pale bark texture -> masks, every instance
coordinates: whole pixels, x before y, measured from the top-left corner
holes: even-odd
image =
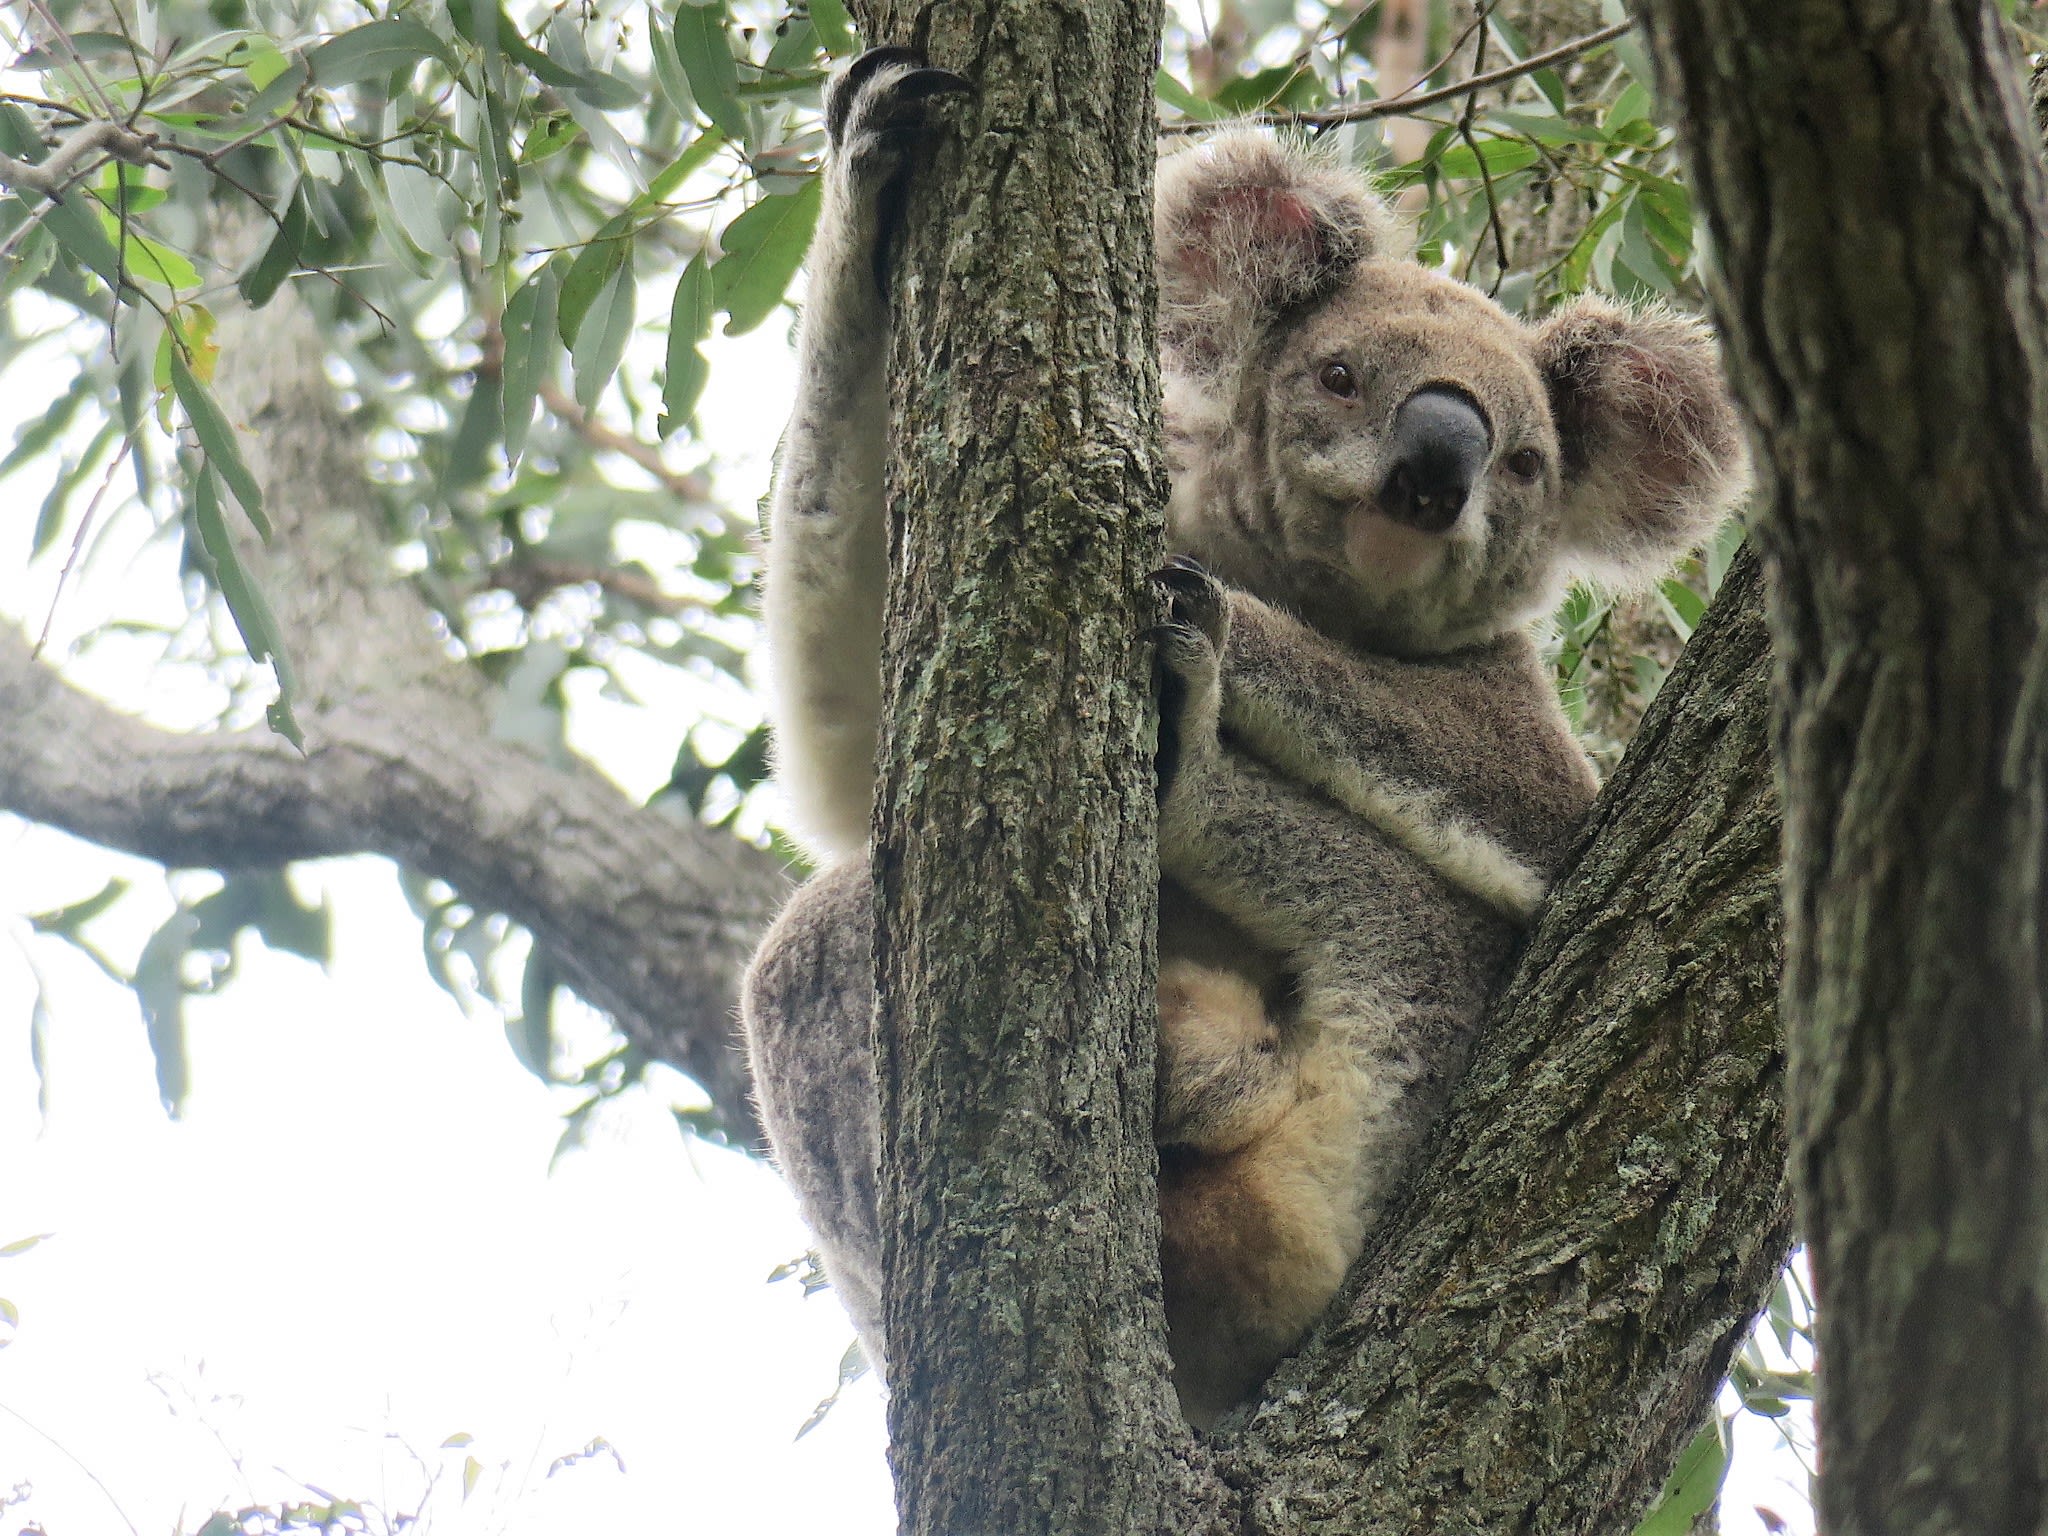
[[[1736,383],[1757,426],[1768,483],[1760,520],[1779,669],[1777,737],[1786,789],[1787,1028],[1793,1164],[1819,1295],[1823,1529],[1840,1536],[2048,1530],[2048,873],[2048,188],[1993,4],[1668,0],[1647,12],[1722,268],[1714,291]]]

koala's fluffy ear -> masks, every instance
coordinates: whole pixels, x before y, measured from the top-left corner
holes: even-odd
[[[1743,432],[1723,382],[1716,345],[1701,322],[1666,310],[1633,311],[1590,297],[1557,310],[1536,332],[1536,360],[1547,387],[1560,441],[1566,501],[1564,558],[1587,575],[1623,588],[1654,579],[1678,556],[1707,538],[1746,492],[1750,476]]]
[[[1396,222],[1358,177],[1266,134],[1241,131],[1222,134],[1167,159],[1160,168],[1155,209],[1155,237],[1159,263],[1161,342],[1171,359],[1212,370],[1246,356],[1258,327],[1282,311],[1328,292],[1360,261],[1401,250]]]

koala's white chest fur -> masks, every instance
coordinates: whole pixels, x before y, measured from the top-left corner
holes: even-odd
[[[1401,257],[1390,217],[1357,176],[1259,135],[1228,134],[1165,164],[1155,219],[1175,547],[1207,564],[1159,573],[1174,615],[1162,643],[1160,1080],[1162,1261],[1176,1382],[1191,1420],[1206,1424],[1252,1390],[1324,1307],[1449,1088],[1504,961],[1563,855],[1594,785],[1521,626],[1575,569],[1650,573],[1711,526],[1742,482],[1741,452],[1707,339],[1692,322],[1586,301],[1534,326]],[[748,979],[743,1013],[764,1123],[874,1362],[884,1367],[874,1183],[879,1134],[870,1030],[869,884],[860,839],[872,791],[880,613],[879,415],[889,318],[876,278],[883,206],[919,102],[960,83],[903,50],[878,50],[852,65],[827,104],[833,142],[802,330],[803,375],[771,514],[766,577],[780,772],[831,856],[765,939]]]

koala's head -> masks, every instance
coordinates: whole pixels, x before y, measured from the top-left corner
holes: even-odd
[[[1714,529],[1747,484],[1742,438],[1705,328],[1683,316],[1582,298],[1533,326],[1510,315],[1478,291],[1409,260],[1390,215],[1358,177],[1260,134],[1228,133],[1170,160],[1161,169],[1156,227],[1161,281],[1161,343],[1174,488],[1169,516],[1173,543],[1237,585],[1292,609],[1320,630],[1368,649],[1431,655],[1494,637],[1546,610],[1575,575],[1623,587],[1652,578]]]

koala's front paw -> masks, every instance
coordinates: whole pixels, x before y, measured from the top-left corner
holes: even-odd
[[[829,164],[827,228],[844,229],[858,248],[866,247],[877,289],[886,291],[888,259],[902,211],[904,157],[927,130],[926,104],[935,97],[971,92],[971,83],[954,72],[928,66],[917,49],[879,46],[859,56],[832,82],[825,100],[826,129],[832,152]]]
[[[918,49],[879,46],[860,55],[831,83],[825,102],[827,138],[837,156],[856,175],[886,177],[898,168],[903,153],[926,128],[925,102],[940,95],[971,93],[972,84],[956,72],[928,66]]]
[[[1168,622],[1148,631],[1156,646],[1161,717],[1158,773],[1162,802],[1188,766],[1206,759],[1219,749],[1220,661],[1229,633],[1229,610],[1226,590],[1198,562],[1176,555],[1150,578],[1168,602]]]

